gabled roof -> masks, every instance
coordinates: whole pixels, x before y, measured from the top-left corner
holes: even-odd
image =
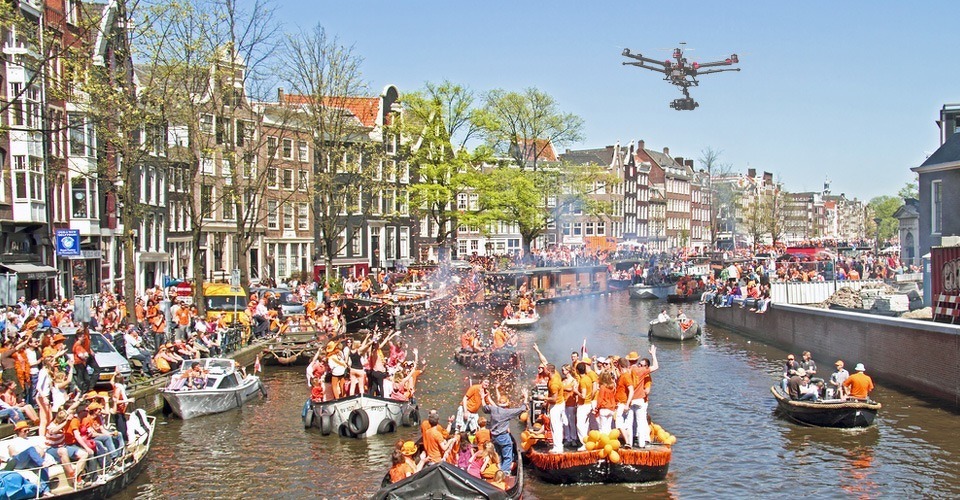
[[[905,201],[904,205],[900,206],[892,216],[894,218],[900,220],[904,219],[917,218],[919,217],[919,201],[912,198],[908,198],[903,201]]]
[[[525,162],[532,162],[534,159],[534,152],[538,153],[537,161],[558,161],[558,156],[551,142],[546,139],[533,139],[531,140],[519,140],[522,144],[523,150],[526,157],[524,158]]]
[[[616,148],[612,147],[602,148],[568,151],[560,155],[560,159],[569,163],[582,165],[587,164],[595,164],[603,166],[608,166],[613,163],[614,155]]]
[[[953,163],[960,168],[960,133],[956,133],[951,136],[929,157],[918,167],[911,168],[914,172],[927,167],[931,167],[937,165],[947,166]]]
[[[667,168],[681,169],[685,171],[687,176],[692,175],[692,170],[684,165],[679,164],[672,158],[664,153],[648,149],[644,149],[647,155],[662,168],[666,169]]]
[[[341,107],[347,110],[352,114],[366,127],[373,127],[377,125],[377,120],[380,114],[380,103],[381,101],[379,97],[324,97],[322,105],[326,106]],[[308,104],[314,99],[310,96],[307,96],[295,94],[283,94],[283,104]]]

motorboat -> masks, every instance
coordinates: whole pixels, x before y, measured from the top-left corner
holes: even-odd
[[[161,394],[172,412],[184,420],[206,415],[224,412],[241,406],[259,393],[266,396],[266,391],[259,377],[255,375],[247,375],[238,370],[234,360],[225,358],[204,358],[185,361],[182,367],[171,379],[171,383]],[[183,383],[187,373],[197,362],[207,375],[204,388],[189,388]]]
[[[384,478],[381,484],[381,489],[373,496],[375,500],[409,498],[465,498],[491,500],[501,500],[518,499],[522,497],[524,480],[523,459],[515,438],[511,435],[514,442],[514,463],[516,467],[514,475],[506,475],[504,479],[507,488],[501,489],[480,478],[476,478],[457,466],[445,462],[425,466],[422,470],[396,483],[390,483],[389,472]]]
[[[488,371],[500,371],[502,370],[511,371],[522,368],[524,359],[523,354],[514,347],[507,346],[503,348],[495,350],[486,350],[478,351],[466,350],[462,348],[457,349],[454,355],[454,360],[459,364],[468,368],[473,368]]]
[[[91,500],[107,498],[119,493],[132,483],[144,469],[154,433],[156,417],[148,416],[144,410],[138,409],[128,416],[126,443],[119,458],[115,461],[113,466],[100,469],[97,464],[99,456],[87,458],[84,476],[89,480],[74,486],[60,462],[45,468],[6,470],[0,471],[0,497],[10,499],[54,498]],[[26,438],[36,442],[38,446],[44,446],[44,440],[36,435]],[[9,441],[16,438],[12,436],[0,441],[0,447],[6,449]],[[49,495],[41,493],[41,486],[49,489]]]
[[[874,424],[877,414],[881,408],[881,404],[872,400],[842,399],[827,399],[815,401],[793,400],[778,386],[771,386],[771,392],[777,401],[779,411],[789,419],[801,424],[820,427],[849,428],[867,427]]]
[[[653,337],[663,339],[683,341],[701,335],[701,327],[699,323],[693,320],[682,321],[672,318],[664,320],[657,320],[650,322],[648,334]]]
[[[530,327],[539,321],[540,317],[538,313],[535,310],[532,314],[524,313],[519,313],[502,320],[502,325],[514,328],[526,328]]]
[[[419,407],[415,401],[404,401],[365,395],[356,395],[318,403],[308,400],[305,404],[301,415],[305,428],[318,427],[323,435],[337,433],[342,437],[365,438],[380,434],[394,433],[401,425],[407,427],[419,425],[420,420]]]
[[[666,299],[669,294],[675,291],[675,286],[668,284],[654,285],[634,284],[627,287],[628,292],[631,298],[646,300]]]

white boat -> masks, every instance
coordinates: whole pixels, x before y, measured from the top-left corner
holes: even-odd
[[[701,327],[696,321],[690,320],[691,324],[684,330],[679,321],[675,319],[650,322],[649,334],[654,337],[672,340],[684,340],[696,337],[701,334]]]
[[[531,315],[523,314],[513,316],[502,321],[503,325],[515,328],[524,328],[529,327],[539,321],[540,317],[538,313],[535,312]]]
[[[362,395],[355,395],[332,401],[317,403],[308,400],[303,409],[302,416],[304,428],[319,427],[322,435],[328,435],[335,432],[344,437],[365,438],[380,434],[394,433],[399,426],[417,426],[421,420],[417,403],[413,401],[400,401],[392,399]]]
[[[111,467],[101,468],[97,463],[101,457],[108,461],[106,456],[89,457],[85,463],[84,474],[86,481],[74,487],[58,458],[57,463],[46,468],[20,469],[8,471],[0,471],[0,498],[41,498],[100,499],[110,497],[117,494],[134,481],[144,468],[154,432],[156,417],[148,416],[144,410],[139,409],[127,416],[127,434],[125,438],[126,445],[121,451],[121,455]],[[0,447],[6,450],[10,440],[15,439],[15,435],[0,440]],[[39,446],[44,447],[42,438],[35,435],[27,438]],[[49,490],[50,495],[40,495],[37,490],[43,482]]]
[[[669,294],[674,293],[675,289],[675,285],[664,284],[660,285],[653,285],[635,284],[627,287],[629,293],[631,298],[651,300],[660,299],[666,299]]]
[[[220,358],[203,358],[205,359],[186,360],[178,373],[173,379],[191,369],[194,363],[199,363],[207,373],[207,381],[204,389],[187,389],[185,385],[179,389],[166,388],[160,392],[173,413],[185,420],[200,416],[223,412],[240,407],[259,392],[265,396],[266,392],[258,376],[252,375],[244,375],[236,369],[235,363],[232,359]]]

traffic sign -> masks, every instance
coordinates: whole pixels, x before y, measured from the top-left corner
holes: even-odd
[[[69,229],[58,229],[55,233],[56,252],[58,256],[64,257],[81,255],[80,244],[80,234],[79,230]]]
[[[240,269],[236,268],[231,272],[230,285],[233,287],[239,287],[241,279]]]

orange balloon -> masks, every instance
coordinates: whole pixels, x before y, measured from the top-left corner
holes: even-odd
[[[619,429],[612,429],[609,433],[609,438],[613,440],[619,440],[621,434]]]
[[[521,433],[521,440],[525,441],[529,439],[529,435],[530,435],[529,431],[525,430]]]
[[[607,448],[601,448],[599,454],[600,454],[600,458],[606,458],[608,453],[609,452],[605,449]]]
[[[588,441],[588,442],[584,444],[585,447],[587,451],[592,451],[596,449],[598,444],[592,441]]]
[[[597,430],[592,430],[588,432],[588,440],[595,441],[595,442],[599,440],[600,438],[600,432]]]
[[[611,451],[607,457],[610,462],[615,463],[615,464],[620,463],[621,459],[621,458],[620,454],[616,451]]]
[[[614,452],[620,449],[621,445],[621,444],[618,439],[610,442],[608,446],[610,446]]]
[[[520,414],[519,419],[521,422],[526,423],[528,420],[528,412],[525,411]]]
[[[613,450],[612,445],[608,444],[606,445],[605,445],[603,449],[606,455],[609,455]]]
[[[605,447],[609,445],[610,444],[610,440],[607,436],[603,435],[602,435],[599,440],[601,447]]]

